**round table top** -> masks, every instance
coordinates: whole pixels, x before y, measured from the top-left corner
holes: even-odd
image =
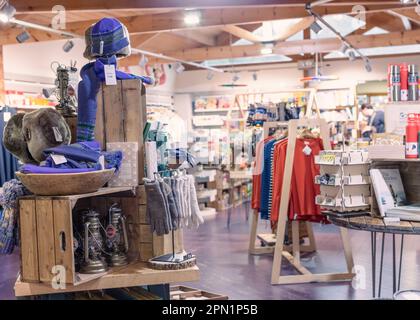
[[[357,230],[375,232],[397,234],[407,234],[420,235],[420,222],[414,222],[404,221],[388,223],[385,223],[383,219],[379,217],[373,217],[369,215],[364,216],[352,217],[341,217],[334,214],[326,212],[328,219],[331,223],[340,227]]]

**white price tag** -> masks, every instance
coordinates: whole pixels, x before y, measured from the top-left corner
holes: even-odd
[[[55,164],[58,165],[62,164],[67,162],[67,159],[62,155],[55,154],[51,154],[51,156]]]
[[[58,142],[63,142],[63,138],[61,133],[58,128],[59,127],[52,127],[54,133],[55,139]]]
[[[8,122],[9,121],[11,117],[11,113],[9,112],[4,112],[3,114],[4,122]]]
[[[101,166],[102,170],[105,170],[105,160],[103,155],[102,154],[99,158],[99,163]]]
[[[302,150],[304,154],[308,156],[312,153],[312,150],[307,144],[304,149],[303,147],[303,150]]]
[[[116,73],[115,66],[113,65],[104,65],[105,81],[106,85],[117,85]]]

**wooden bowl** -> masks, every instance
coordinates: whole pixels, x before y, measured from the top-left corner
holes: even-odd
[[[87,193],[95,192],[102,187],[113,177],[115,169],[107,169],[103,170],[80,173],[56,174],[25,174],[20,172],[16,172],[17,177],[27,189],[36,195],[40,195],[44,196],[84,194]]]

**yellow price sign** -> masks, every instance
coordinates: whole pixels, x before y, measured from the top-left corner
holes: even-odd
[[[325,163],[335,163],[336,156],[333,154],[322,154],[320,157],[320,162]]]

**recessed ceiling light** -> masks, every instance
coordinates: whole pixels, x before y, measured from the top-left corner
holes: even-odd
[[[272,42],[265,42],[267,43],[263,43],[263,47],[260,49],[260,53],[263,55],[268,55],[273,53],[274,43]]]
[[[201,20],[201,12],[199,11],[193,10],[189,11],[190,10],[186,11],[184,17],[184,21],[185,25],[190,26],[196,26],[200,24]]]

